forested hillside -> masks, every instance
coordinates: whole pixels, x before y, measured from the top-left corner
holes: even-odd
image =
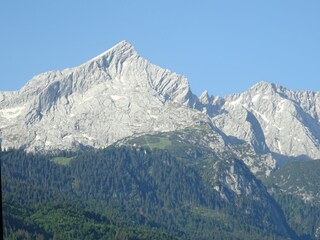
[[[197,166],[184,159],[178,160],[166,150],[153,149],[149,150],[137,147],[110,147],[106,149],[78,153],[64,152],[52,155],[28,154],[21,150],[11,150],[1,153],[1,163],[3,190],[5,239],[82,239],[242,239],[286,239],[295,238],[289,227],[282,227],[281,209],[277,214],[278,218],[273,217],[272,203],[265,205],[261,198],[269,199],[262,188],[259,201],[229,193],[224,196],[210,185],[212,179]],[[257,181],[244,164],[236,161],[236,168],[242,169],[240,173],[253,181]],[[219,164],[220,159],[210,159],[223,173],[224,164]]]
[[[270,191],[283,210],[288,223],[296,232],[301,239],[320,239],[320,184],[319,186],[320,178],[320,161],[306,161],[290,162],[270,175],[266,182],[266,184],[270,190]]]

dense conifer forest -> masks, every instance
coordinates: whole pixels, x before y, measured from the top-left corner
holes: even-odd
[[[13,149],[1,152],[1,169],[4,224],[4,239],[291,239],[314,239],[311,234],[314,229],[310,229],[309,224],[301,225],[292,220],[292,207],[301,212],[305,222],[319,219],[319,208],[307,205],[280,194],[275,194],[274,198],[283,208],[289,224],[290,237],[284,235],[270,221],[267,214],[256,209],[256,216],[246,214],[239,203],[224,199],[210,187],[207,176],[196,166],[184,159],[177,159],[166,150],[137,148],[133,147],[110,147],[106,149],[83,152],[61,152],[57,154],[33,154]],[[265,222],[260,222],[255,219],[264,219]]]

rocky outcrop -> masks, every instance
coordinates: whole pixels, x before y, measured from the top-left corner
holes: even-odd
[[[320,112],[320,93],[305,91],[291,91],[278,85],[262,82],[257,84],[244,93],[227,96],[222,103],[214,106],[219,109],[220,114],[213,116],[212,120],[225,134],[236,137],[250,143],[256,151],[261,153],[270,152],[280,161],[284,159],[294,158],[307,159],[320,159],[320,124],[319,120]]]

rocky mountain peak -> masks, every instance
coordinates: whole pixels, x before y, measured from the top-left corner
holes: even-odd
[[[197,125],[208,125],[223,135],[225,140],[234,143],[245,142],[251,145],[257,153],[266,154],[271,153],[279,158],[320,158],[320,93],[292,91],[268,82],[259,82],[247,91],[222,98],[209,96],[207,91],[203,92],[199,98],[191,92],[187,78],[153,64],[139,56],[132,45],[125,40],[105,52],[77,67],[56,71],[50,71],[36,76],[19,91],[11,93],[0,92],[0,128],[3,147],[22,147],[31,151],[39,150],[72,149],[80,146],[91,147],[105,147],[121,139],[145,133],[173,131]]]
[[[271,152],[278,161],[279,164],[292,159],[318,159],[320,156],[320,138],[319,111],[320,107],[319,102],[320,98],[310,92],[294,91],[285,88],[281,86],[266,82],[259,82],[248,90],[240,94],[234,94],[225,97],[225,102],[219,109],[219,114],[213,117],[215,123],[225,134],[244,140],[252,145],[256,152]]]
[[[212,97],[210,97],[207,90],[206,90],[200,95],[199,100],[203,105],[207,105],[207,104],[211,103],[212,99]]]
[[[84,65],[89,65],[94,62],[105,62],[106,60],[110,60],[109,61],[115,57],[116,57],[116,60],[120,60],[124,61],[127,58],[132,56],[136,56],[138,55],[133,45],[129,43],[125,40],[123,40],[111,48],[95,57],[88,61],[89,62],[84,63]],[[108,67],[108,65],[103,66],[106,67]]]
[[[105,52],[77,67],[65,69],[61,71],[51,71],[37,75],[25,85],[20,91],[12,95],[1,93],[0,112],[0,123],[4,147],[22,147],[30,151],[64,149],[76,149],[80,147],[105,147],[123,138],[134,134],[149,133],[156,131],[171,131],[195,124],[200,119],[207,121],[205,116],[189,107],[197,103],[197,98],[191,93],[188,80],[184,77],[168,70],[160,68],[139,56],[132,45],[125,41],[123,41]]]
[[[115,69],[116,73],[121,69],[122,65],[128,58],[133,57],[138,58],[138,55],[134,47],[126,41],[120,41],[118,44],[99,55],[93,58],[79,66],[62,70],[50,71],[42,73],[32,78],[20,91],[25,96],[36,95],[48,88],[49,88],[51,84],[67,85],[70,90],[84,92],[92,85],[98,84],[102,81],[110,79],[110,70]]]
[[[275,92],[277,87],[275,84],[264,81],[261,81],[254,85],[249,89],[249,92],[254,92],[266,94],[271,94]]]

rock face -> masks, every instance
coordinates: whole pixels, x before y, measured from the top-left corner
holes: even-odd
[[[153,65],[138,55],[132,45],[124,41],[111,49],[76,68],[47,72],[36,76],[17,92],[0,92],[0,124],[2,136],[2,147],[24,147],[29,151],[64,149],[71,149],[81,147],[91,147],[98,148],[107,146],[122,138],[135,134],[159,131],[171,131],[195,124],[197,120],[209,121],[206,117],[197,111],[189,108],[190,99],[195,98],[192,94],[187,79],[181,76]]]
[[[222,103],[214,105],[218,110],[219,114],[212,117],[213,122],[226,134],[244,140],[252,145],[257,153],[263,153],[270,152],[281,162],[287,158],[320,159],[320,93],[305,91],[291,91],[280,86],[264,82],[260,82],[244,93],[227,96]]]
[[[205,91],[199,98],[192,94],[187,78],[154,65],[139,56],[132,45],[123,41],[102,54],[77,67],[58,71],[50,71],[34,77],[21,90],[14,92],[0,92],[0,133],[2,147],[22,147],[29,151],[49,151],[59,149],[98,148],[105,147],[126,137],[148,133],[172,131],[203,124],[210,126],[209,130],[221,135],[227,145],[233,145],[245,142],[249,144],[256,154],[271,154],[279,163],[290,158],[301,158],[320,159],[320,93],[305,91],[291,91],[280,86],[263,82],[257,84],[244,93],[226,96],[225,98],[209,96]]]
[[[211,184],[214,188],[216,192],[218,192],[221,198],[233,203],[233,205],[240,209],[244,209],[246,215],[252,216],[256,220],[263,223],[262,227],[267,226],[265,224],[269,221],[276,223],[277,231],[289,234],[286,229],[287,229],[284,218],[275,205],[267,191],[266,187],[258,180],[254,176],[242,161],[233,159],[223,158],[223,161],[216,161],[209,170],[213,176]],[[264,213],[269,213],[269,215],[262,217]]]

